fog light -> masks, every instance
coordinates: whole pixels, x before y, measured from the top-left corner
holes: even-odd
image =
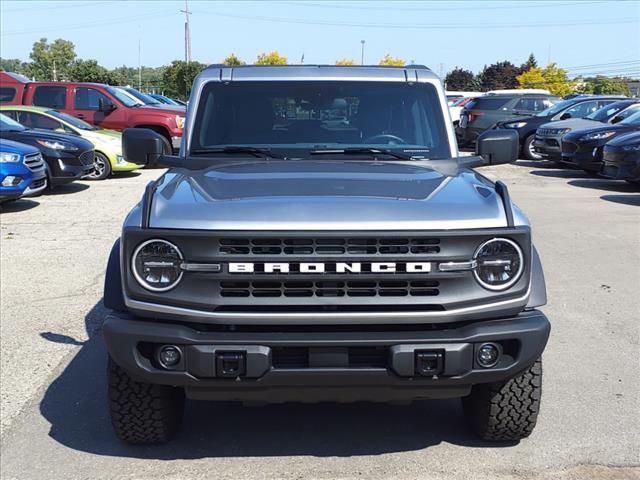
[[[167,345],[162,347],[159,351],[158,356],[158,360],[161,365],[166,368],[170,368],[176,366],[181,360],[182,355],[180,350],[178,347],[171,345]]]
[[[496,365],[499,359],[500,353],[498,348],[495,344],[487,343],[482,345],[478,348],[477,355],[477,360],[479,365],[484,368],[488,368],[492,367]]]
[[[119,165],[123,165],[127,163],[127,162],[123,156],[119,155],[116,156],[118,166]]]
[[[2,182],[2,186],[7,187],[15,186],[21,182],[21,177],[17,176],[8,176],[4,178]]]

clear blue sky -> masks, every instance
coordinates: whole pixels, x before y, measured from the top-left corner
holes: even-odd
[[[457,66],[477,71],[487,64],[505,59],[520,65],[532,51],[542,65],[549,59],[569,69],[572,74],[628,74],[640,78],[640,2],[571,0],[543,1],[335,1],[312,0],[288,1],[202,1],[190,0],[193,59],[206,63],[218,62],[231,52],[250,63],[260,52],[277,50],[289,58],[290,63],[298,63],[303,53],[305,63],[331,63],[340,58],[360,59],[361,40],[365,40],[365,63],[376,63],[386,53],[429,66],[436,72],[447,71]],[[184,13],[184,1],[17,1],[3,0],[0,4],[0,57],[27,60],[32,44],[39,38],[63,38],[74,42],[80,58],[93,58],[108,68],[123,65],[136,66],[138,62],[138,38],[142,38],[142,64],[150,66],[159,66],[184,57]]]

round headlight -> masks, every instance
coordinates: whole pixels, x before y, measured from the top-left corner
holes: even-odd
[[[475,278],[484,288],[495,291],[507,289],[517,282],[521,275],[524,267],[524,260],[522,251],[516,243],[510,240],[502,238],[494,238],[482,244],[476,251],[474,257],[476,264],[474,271]]]
[[[146,289],[156,292],[163,292],[175,287],[182,277],[183,272],[181,266],[183,257],[179,249],[174,245],[168,241],[157,239],[152,239],[144,242],[137,247],[132,258],[132,272],[137,281]]]

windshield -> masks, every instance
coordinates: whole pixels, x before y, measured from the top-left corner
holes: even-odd
[[[554,115],[568,107],[576,103],[574,99],[567,100],[561,101],[550,107],[536,114],[536,116],[541,117],[553,116]]]
[[[159,105],[162,103],[152,97],[137,90],[131,87],[119,87],[121,88],[134,97],[139,100],[143,103],[147,105]]]
[[[100,130],[99,128],[92,125],[78,118],[56,110],[48,110],[46,113],[62,121],[67,123],[72,126],[81,130],[90,131]]]
[[[621,111],[621,110],[629,105],[627,102],[615,102],[601,108],[590,114],[585,117],[586,119],[598,121],[602,122],[607,120],[608,118]]]
[[[618,125],[640,125],[640,110],[632,115],[620,122],[619,123]]]
[[[204,88],[196,117],[190,151],[220,148],[226,146],[247,146],[285,150],[293,156],[305,157],[315,150],[358,148],[382,148],[421,158],[449,158],[451,154],[444,118],[436,89],[432,84],[378,82],[284,81],[242,82],[226,83],[210,82]]]
[[[142,104],[142,102],[136,99],[121,89],[117,87],[108,86],[104,88],[106,88],[108,92],[118,99],[121,103],[127,107],[131,107],[138,106]]]
[[[21,131],[26,130],[26,127],[15,121],[9,117],[3,114],[0,114],[0,131]]]

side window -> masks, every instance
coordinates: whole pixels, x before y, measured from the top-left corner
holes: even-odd
[[[19,112],[19,123],[27,127],[32,128],[38,129],[53,130],[64,129],[63,125],[58,121],[50,118],[46,116],[31,112]]]
[[[616,123],[621,121],[638,112],[640,108],[640,104],[635,104],[624,110],[611,119],[611,123]]]
[[[4,110],[0,112],[1,113],[4,115],[5,115],[15,121],[19,121],[18,118],[17,112],[15,111],[6,111]]]
[[[13,100],[14,100],[16,93],[16,89],[12,87],[0,87],[0,102],[9,102]]]
[[[515,106],[515,110],[525,111],[532,112],[538,112],[543,110],[549,106],[549,102],[545,99],[541,98],[521,98]]]
[[[64,109],[66,106],[66,86],[40,86],[35,89],[32,101],[32,104],[38,106],[42,106],[59,109]]]
[[[96,89],[84,87],[76,88],[75,93],[74,108],[80,110],[98,110],[101,98],[106,104],[112,103],[108,97]]]
[[[570,114],[570,118],[583,118],[599,109],[598,102],[594,100],[580,103],[566,110],[565,114]]]

